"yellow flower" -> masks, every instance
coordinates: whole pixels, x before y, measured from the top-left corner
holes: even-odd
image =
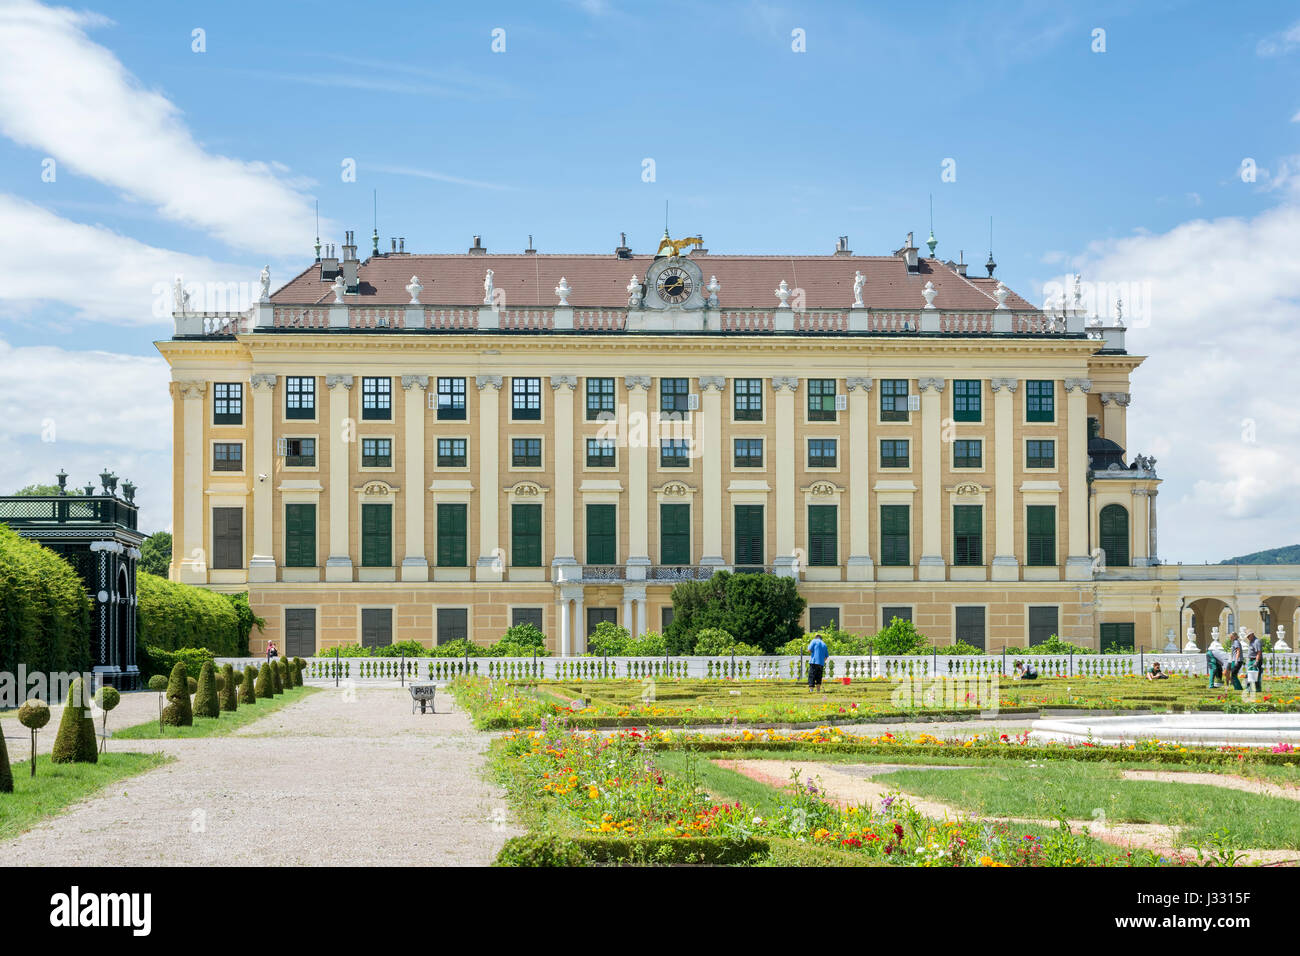
[[[590,785],[588,789],[588,798],[591,800],[596,800],[599,796],[599,792],[598,788],[594,785]]]

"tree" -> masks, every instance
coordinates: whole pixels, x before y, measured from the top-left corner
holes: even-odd
[[[59,496],[59,490],[58,485],[35,484],[34,482],[14,492],[14,496]],[[69,488],[64,493],[68,496],[80,496],[84,494],[81,489]]]
[[[196,716],[208,718],[220,718],[220,706],[217,694],[215,676],[213,665],[209,662],[204,664],[201,670],[193,703],[193,712]]]
[[[138,565],[138,570],[161,577],[167,577],[172,554],[173,542],[171,533],[165,532],[156,532],[144,540],[141,546],[141,558]]]
[[[256,668],[249,666],[243,670],[239,696],[239,703],[250,705],[257,703],[257,694],[255,686],[256,674]]]
[[[278,658],[271,661],[271,665],[272,669],[271,674],[272,687],[274,695],[279,695],[284,693],[284,667],[282,661]]]
[[[734,636],[738,643],[756,646],[768,653],[803,634],[800,622],[806,604],[792,578],[766,574],[735,574],[718,570],[708,581],[684,581],[673,588],[672,595],[674,617],[665,634],[670,654],[689,654],[694,649],[698,632],[707,628],[718,628]]]
[[[193,726],[193,712],[191,706],[189,687],[190,679],[184,662],[177,662],[173,668],[167,689],[168,703],[163,712],[163,723],[172,726]]]
[[[51,754],[51,763],[97,763],[98,751],[94,725],[90,712],[90,694],[79,677],[72,683],[64,708]]]
[[[220,696],[220,710],[225,711],[236,711],[238,706],[238,690],[232,665],[228,663],[223,667],[222,676],[224,683]]]
[[[272,699],[275,695],[272,674],[272,667],[269,661],[260,668],[255,684],[256,697],[259,699]]]
[[[107,724],[108,714],[120,704],[122,694],[115,688],[107,685],[102,687],[96,696],[96,702],[103,712],[103,742],[100,749],[106,748],[107,734]]]
[[[36,772],[37,737],[39,730],[45,727],[49,722],[51,714],[48,704],[41,700],[34,698],[25,702],[18,710],[18,718],[21,724],[29,729],[31,734],[30,767],[30,775],[35,778]]]
[[[927,639],[917,632],[912,622],[894,616],[889,625],[876,634],[871,643],[873,653],[877,655],[904,655],[913,653],[927,646]]]

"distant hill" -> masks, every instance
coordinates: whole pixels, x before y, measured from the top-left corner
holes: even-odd
[[[1224,560],[1220,564],[1245,564],[1250,565],[1273,564],[1300,564],[1300,544],[1270,549]]]

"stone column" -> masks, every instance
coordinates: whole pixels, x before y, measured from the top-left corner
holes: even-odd
[[[991,573],[991,580],[1019,580],[1019,569],[1016,556],[1014,528],[1017,504],[1015,488],[1014,407],[1014,395],[1019,382],[1012,378],[994,378],[989,382],[994,398],[994,452],[993,456],[995,505],[995,537]]]
[[[351,502],[350,473],[351,444],[355,441],[355,423],[350,416],[349,399],[354,380],[352,375],[326,375],[325,382],[329,395],[329,430],[328,439],[330,455],[328,495],[329,505],[329,551],[325,571],[325,581],[330,582],[350,582],[353,577],[353,567],[350,556],[350,506]]]
[[[1148,492],[1148,563],[1154,565],[1158,564],[1157,507],[1158,490],[1152,487]]]
[[[702,392],[699,435],[698,439],[702,456],[701,484],[702,520],[702,533],[701,564],[707,566],[725,566],[726,562],[722,538],[723,512],[721,414],[721,400],[723,385],[706,389],[701,379]]]
[[[276,578],[274,543],[273,491],[276,477],[273,429],[275,375],[260,373],[251,376],[252,396],[252,478],[253,500],[252,529],[253,549],[248,568],[248,581],[253,582],[274,582]]]
[[[483,581],[502,581],[504,574],[504,565],[499,538],[499,498],[501,491],[499,484],[499,402],[503,379],[501,375],[478,375],[475,382],[479,391],[479,434],[477,455],[479,486],[479,556],[476,562],[475,579]]]
[[[206,466],[204,443],[204,414],[207,383],[195,381],[179,381],[176,386],[182,405],[183,439],[182,466],[182,520],[183,534],[178,552],[174,557],[180,582],[196,584],[207,584],[207,569],[210,564],[204,543],[204,493]]]
[[[942,545],[942,519],[941,468],[942,464],[941,425],[941,394],[945,385],[945,379],[930,377],[918,379],[918,387],[921,394],[921,470],[922,552],[918,562],[918,580],[944,580],[946,576]]]
[[[642,584],[626,584],[624,588],[624,624],[633,638],[638,637],[644,632],[645,620],[646,587]]]
[[[405,393],[405,497],[404,502],[405,524],[405,555],[401,567],[401,581],[428,581],[429,567],[425,551],[425,497],[427,493],[425,467],[425,431],[426,393],[429,383],[429,375],[403,375],[400,382]]]
[[[637,609],[637,624],[636,637],[646,633],[647,625],[647,600],[644,591],[638,602]]]
[[[1148,498],[1151,493],[1149,489],[1135,486],[1131,491],[1131,505],[1129,509],[1131,520],[1130,536],[1132,541],[1130,558],[1133,566],[1144,567],[1150,565],[1148,549]]]
[[[562,657],[570,655],[571,647],[571,616],[570,599],[562,596],[557,605],[560,629],[558,653]]]
[[[846,380],[850,432],[848,453],[849,473],[849,553],[846,569],[846,579],[853,581],[871,581],[874,576],[873,562],[870,554],[870,461],[871,433],[869,428],[870,414],[870,391],[874,382],[869,377],[851,377]]]
[[[628,579],[645,580],[651,562],[648,552],[649,499],[648,483],[650,431],[648,413],[648,395],[651,383],[651,376],[625,376],[624,381],[628,394],[626,451],[628,459],[628,486],[629,530],[626,562]],[[630,622],[625,625],[631,630]]]
[[[1087,424],[1087,394],[1092,386],[1089,379],[1065,379],[1064,385],[1067,396],[1066,406],[1067,449],[1064,473],[1067,481],[1068,547],[1066,569],[1066,580],[1087,580],[1092,578],[1092,565],[1087,546],[1088,541]]]
[[[587,647],[586,621],[583,592],[579,586],[574,599],[575,629],[572,644],[574,654],[579,655],[585,652]]]
[[[554,582],[559,583],[573,576],[577,564],[574,545],[574,513],[575,491],[574,464],[574,394],[577,383],[577,375],[552,375],[550,381],[554,396],[554,471],[555,479],[553,501],[555,526],[554,549],[552,564]]]
[[[775,472],[775,493],[774,500],[776,537],[775,552],[770,561],[778,575],[798,577],[795,532],[795,462],[797,454],[795,447],[795,397],[800,381],[795,376],[773,377],[775,435],[773,448],[769,449]],[[770,527],[771,520],[765,515]]]
[[[622,625],[631,635],[633,631],[633,598],[625,586],[623,594],[623,608]]]

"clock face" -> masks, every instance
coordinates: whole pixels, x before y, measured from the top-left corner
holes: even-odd
[[[671,304],[680,304],[690,297],[693,290],[693,281],[691,275],[680,267],[673,266],[661,271],[656,284],[656,290],[660,298],[665,302]]]

